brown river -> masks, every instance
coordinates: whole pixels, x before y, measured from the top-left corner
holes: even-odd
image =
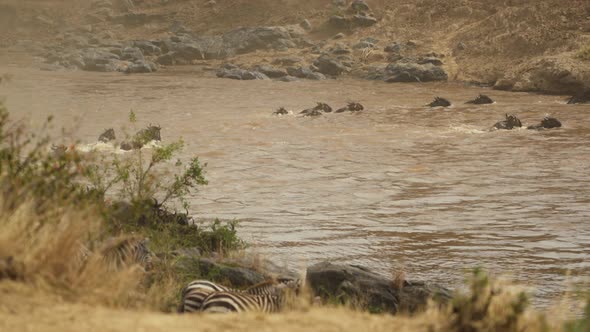
[[[135,110],[141,124],[160,123],[164,142],[183,138],[186,143],[182,158],[198,155],[207,165],[208,186],[190,198],[194,216],[242,220],[238,231],[256,252],[297,269],[321,260],[364,265],[386,275],[402,267],[408,278],[433,281],[451,287],[461,286],[471,268],[481,266],[495,274],[506,275],[532,288],[536,305],[544,306],[564,292],[570,283],[590,276],[590,105],[565,105],[563,96],[503,92],[457,84],[392,84],[348,79],[286,83],[269,81],[239,81],[213,78],[212,74],[203,75],[199,68],[188,67],[135,76],[78,72],[47,72],[2,64],[0,71],[14,74],[11,83],[0,85],[0,92],[14,115],[28,117],[33,128],[51,113],[68,131],[59,141],[93,143],[104,128],[125,126],[129,110]],[[295,111],[314,106],[318,100],[340,108],[348,101],[360,101],[367,110],[357,114],[329,114],[316,118],[270,115],[279,105]],[[526,125],[538,123],[547,113],[561,120],[565,127],[555,130],[487,131],[507,113],[515,113]],[[455,103],[448,109],[432,109],[422,106],[440,95]],[[462,104],[483,92],[496,100],[496,104],[479,106]]]

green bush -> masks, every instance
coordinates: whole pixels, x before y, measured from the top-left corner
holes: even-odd
[[[198,187],[207,184],[204,174],[204,167],[195,156],[185,164],[179,160],[171,162],[175,154],[183,148],[182,140],[147,150],[138,149],[121,157],[115,156],[103,156],[99,158],[78,153],[75,149],[53,146],[53,153],[49,153],[50,136],[44,134],[52,123],[52,117],[48,118],[39,134],[28,132],[21,122],[10,122],[8,110],[0,102],[0,172],[3,176],[0,185],[4,197],[9,197],[13,203],[24,200],[18,193],[33,195],[38,198],[39,205],[48,204],[62,205],[83,203],[100,211],[105,221],[104,236],[132,234],[150,237],[152,250],[162,252],[187,247],[200,247],[204,252],[234,250],[243,246],[243,242],[238,238],[235,228],[238,223],[233,220],[224,224],[217,219],[208,226],[197,225],[186,213],[181,213],[166,206],[179,205],[188,210],[187,195],[197,191]],[[130,120],[134,123],[136,114],[130,113]],[[176,168],[177,172],[169,172],[169,168]]]

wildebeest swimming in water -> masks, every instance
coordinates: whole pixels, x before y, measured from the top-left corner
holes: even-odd
[[[514,128],[518,128],[522,127],[522,123],[521,122],[516,116],[511,114],[511,115],[506,114],[506,119],[502,121],[496,122],[498,123],[494,124],[493,128],[498,129],[504,129],[509,130]]]
[[[479,96],[472,100],[466,102],[466,104],[491,104],[495,102],[491,99],[491,98],[486,95],[480,94]]]
[[[429,104],[427,104],[427,106],[434,107],[446,107],[451,106],[451,102],[448,100],[444,98],[439,97],[435,97],[434,101]]]
[[[323,114],[323,112],[328,112],[326,113],[332,112],[332,108],[327,104],[326,103],[318,102],[316,106],[312,108],[301,111],[300,114],[303,114],[303,116],[318,116]]]
[[[541,122],[540,124],[536,125],[528,126],[527,129],[538,130],[545,129],[558,128],[562,126],[561,122],[557,119],[552,117],[544,117]]]
[[[335,111],[335,113],[341,113],[347,111],[354,112],[358,112],[364,110],[364,106],[362,104],[355,102],[350,102],[346,106]]]
[[[279,107],[276,111],[273,112],[273,115],[288,115],[289,113],[289,111],[283,107]]]
[[[98,141],[101,142],[106,143],[108,142],[116,139],[115,132],[113,128],[108,128],[110,129],[107,129],[99,136]]]
[[[129,141],[125,141],[120,144],[120,148],[127,151],[129,150],[142,148],[145,144],[151,141],[161,141],[161,134],[160,136],[161,127],[159,126],[149,125],[148,127],[141,130],[136,133],[130,142]]]
[[[590,103],[590,89],[579,92],[568,99],[567,105],[568,104],[575,104]]]

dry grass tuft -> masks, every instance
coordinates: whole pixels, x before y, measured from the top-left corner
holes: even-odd
[[[3,265],[7,268],[11,265],[17,271],[15,280],[21,280],[36,287],[58,294],[70,300],[114,306],[136,306],[144,301],[146,296],[143,288],[144,271],[136,265],[129,265],[113,270],[99,250],[93,251],[86,248],[101,248],[102,221],[90,208],[80,209],[72,205],[54,206],[47,204],[39,205],[36,199],[31,199],[15,204],[2,195],[0,199],[0,257],[4,261]]]

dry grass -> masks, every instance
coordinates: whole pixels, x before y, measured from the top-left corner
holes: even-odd
[[[146,288],[144,271],[136,265],[128,265],[114,270],[101,253],[105,249],[100,237],[103,233],[102,219],[96,215],[91,208],[78,208],[73,205],[57,206],[38,203],[38,199],[31,199],[16,203],[10,201],[5,194],[0,199],[0,259],[11,264],[5,264],[4,268],[13,268],[12,279],[20,280],[40,290],[58,295],[68,300],[72,301],[119,307],[141,307],[161,305],[164,297],[171,293],[162,291],[170,281],[165,276],[156,281],[158,291]],[[95,249],[90,251],[87,257],[83,254],[85,248]]]
[[[576,58],[587,61],[590,61],[590,45],[588,45],[580,49],[576,54]]]

